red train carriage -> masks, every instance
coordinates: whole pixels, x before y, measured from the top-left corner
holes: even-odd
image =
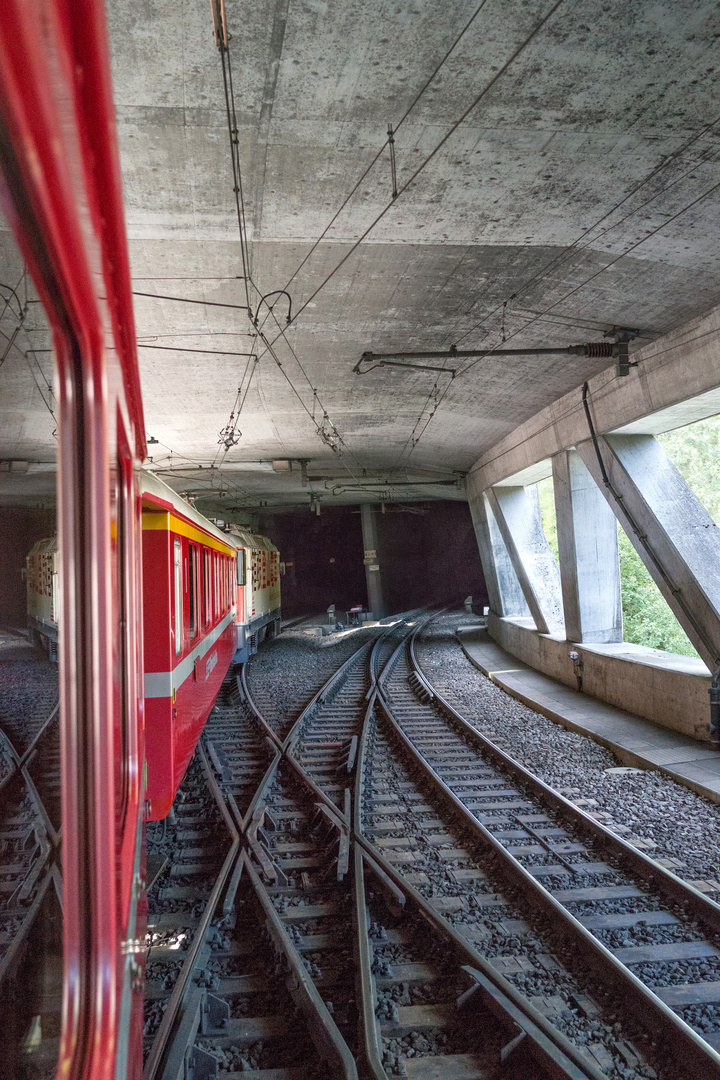
[[[258,644],[266,638],[274,636],[279,632],[281,618],[280,575],[279,553],[274,544],[265,537],[250,533],[235,526],[229,526],[229,536],[237,548],[236,605],[236,650],[234,658],[236,663],[246,662],[257,649]]]
[[[147,818],[154,821],[167,815],[235,650],[235,600],[234,589],[236,549],[229,539],[153,475],[144,473],[142,479],[145,730],[147,770]]]

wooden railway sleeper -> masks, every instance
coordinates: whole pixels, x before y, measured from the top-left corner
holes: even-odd
[[[168,1003],[144,1069],[143,1080],[206,1080],[217,1075],[217,1071],[202,1072],[210,1066],[202,1054],[193,1054],[190,1064],[194,1071],[185,1072],[191,1027],[197,1017],[198,1025],[192,1033],[193,1040],[201,1020],[192,1004],[199,999],[202,1004],[202,988],[197,986],[194,976],[206,965],[210,952],[208,942],[210,935],[216,932],[211,923],[228,880],[232,891],[232,900],[225,894],[221,920],[228,926],[234,917],[234,899],[239,881],[240,838],[231,813],[217,783],[201,743],[197,750],[208,785],[227,827],[230,843],[224,862],[206,904],[192,944],[188,952]]]

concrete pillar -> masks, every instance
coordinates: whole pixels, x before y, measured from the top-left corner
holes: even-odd
[[[527,488],[519,486],[503,487],[488,488],[487,496],[528,607],[539,632],[546,633],[562,630],[564,625],[559,571],[557,563],[548,545],[542,525],[537,488],[533,486]]]
[[[565,450],[552,458],[554,495],[556,511],[559,558],[566,636],[572,642],[601,643],[622,642],[623,636],[619,557],[616,518],[576,450]]]
[[[386,613],[384,605],[380,565],[378,555],[378,535],[376,513],[375,507],[371,504],[361,504],[361,518],[367,591],[369,608],[377,619],[384,618]]]
[[[717,667],[720,652],[720,530],[655,439],[649,435],[609,435],[598,439],[611,488],[605,486],[592,441],[579,443],[576,448],[681,625],[711,671]]]

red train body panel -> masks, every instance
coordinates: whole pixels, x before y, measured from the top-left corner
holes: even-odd
[[[142,981],[144,917],[142,889],[143,723],[140,671],[142,663],[138,469],[146,450],[104,8],[97,0],[5,0],[0,21],[0,154],[3,205],[53,330],[58,451],[58,538],[62,581],[60,619],[60,717],[64,942],[63,1014],[58,1070],[66,1080],[114,1080],[142,1075]]]
[[[145,738],[146,743],[148,820],[166,817],[235,650],[235,605],[234,586],[236,547],[226,537],[153,476],[143,474],[143,543]]]
[[[59,636],[64,938],[63,1017],[57,1073],[66,1080],[139,1080],[142,1075],[143,987],[145,908],[142,820],[166,815],[237,645],[238,539],[219,531],[156,479],[139,471],[146,449],[104,12],[100,0],[6,0],[0,21],[0,189],[8,218],[52,326],[55,357],[58,445]],[[261,612],[250,602],[245,613],[255,639],[280,621],[272,597],[277,573],[263,577],[268,602]]]

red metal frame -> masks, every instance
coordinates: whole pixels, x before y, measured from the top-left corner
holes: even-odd
[[[59,1074],[66,1080],[112,1080],[118,1069],[130,1078],[141,1074],[141,1015],[134,987],[140,983],[135,942],[141,932],[138,891],[142,806],[142,699],[138,679],[140,660],[139,500],[136,469],[146,453],[104,10],[98,0],[4,0],[0,22],[0,154],[3,204],[51,323],[56,354],[59,532],[63,584],[60,651],[65,977]],[[124,608],[126,633],[119,638],[118,616]]]

